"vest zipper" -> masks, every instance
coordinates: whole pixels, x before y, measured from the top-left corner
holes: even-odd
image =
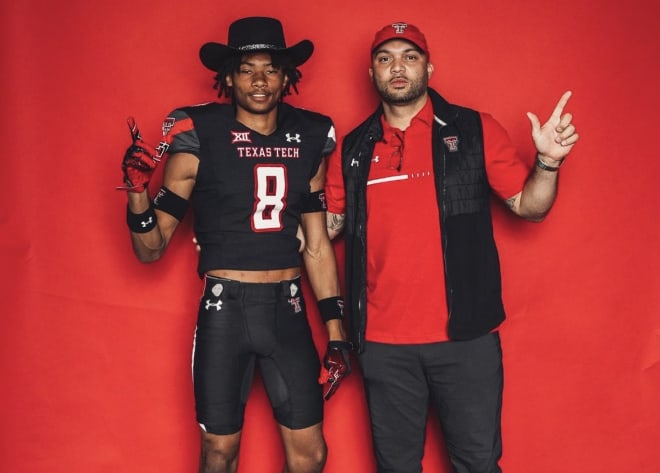
[[[447,173],[446,165],[447,161],[447,154],[446,149],[442,146],[442,192],[441,227],[443,258],[443,268],[445,275],[445,285],[447,305],[448,321],[448,326],[452,315],[453,288],[451,286],[447,262],[448,244],[448,240],[445,229],[444,230],[447,213],[446,209],[447,195],[446,177]]]

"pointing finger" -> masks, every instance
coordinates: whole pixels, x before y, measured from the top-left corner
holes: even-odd
[[[560,118],[563,112],[563,110],[568,101],[572,94],[572,92],[570,91],[566,91],[562,96],[556,106],[552,114],[552,118],[554,118],[558,121]]]

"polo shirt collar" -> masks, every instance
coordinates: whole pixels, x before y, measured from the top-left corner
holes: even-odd
[[[434,118],[432,102],[428,96],[423,108],[411,119],[411,127],[414,121],[418,121],[427,126],[431,126],[433,122]],[[402,135],[402,130],[391,126],[387,123],[384,112],[380,118],[382,129],[383,127],[383,140],[386,144],[390,140],[392,135],[395,134]]]

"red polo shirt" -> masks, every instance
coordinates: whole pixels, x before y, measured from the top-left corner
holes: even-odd
[[[447,341],[447,309],[439,217],[433,173],[431,138],[433,115],[431,100],[427,102],[405,131],[391,128],[382,117],[384,140],[375,144],[367,187],[367,317],[366,340],[384,343],[411,344]],[[491,186],[499,197],[506,199],[520,192],[529,173],[529,167],[520,160],[506,132],[490,115],[482,113],[487,174]],[[345,213],[345,198],[340,158],[336,156],[330,160],[326,183],[326,196],[330,213]]]

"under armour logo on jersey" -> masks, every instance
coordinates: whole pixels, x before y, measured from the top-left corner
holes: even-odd
[[[300,134],[296,133],[295,135],[291,135],[290,133],[286,133],[286,138],[287,142],[294,142],[301,143]]]
[[[232,131],[231,130],[232,138],[231,144],[242,142],[252,143],[250,136],[250,132],[249,131],[243,132],[238,132]]]
[[[408,26],[408,24],[404,23],[395,23],[391,25],[397,34],[402,34]]]
[[[143,228],[147,228],[149,226],[153,223],[153,217],[148,217],[150,218],[145,221],[141,221],[140,224]]]
[[[458,151],[458,141],[459,141],[457,136],[452,136],[443,138],[445,144],[450,152],[454,152]]]
[[[378,163],[380,160],[380,158],[377,154],[372,160],[372,162]]]

